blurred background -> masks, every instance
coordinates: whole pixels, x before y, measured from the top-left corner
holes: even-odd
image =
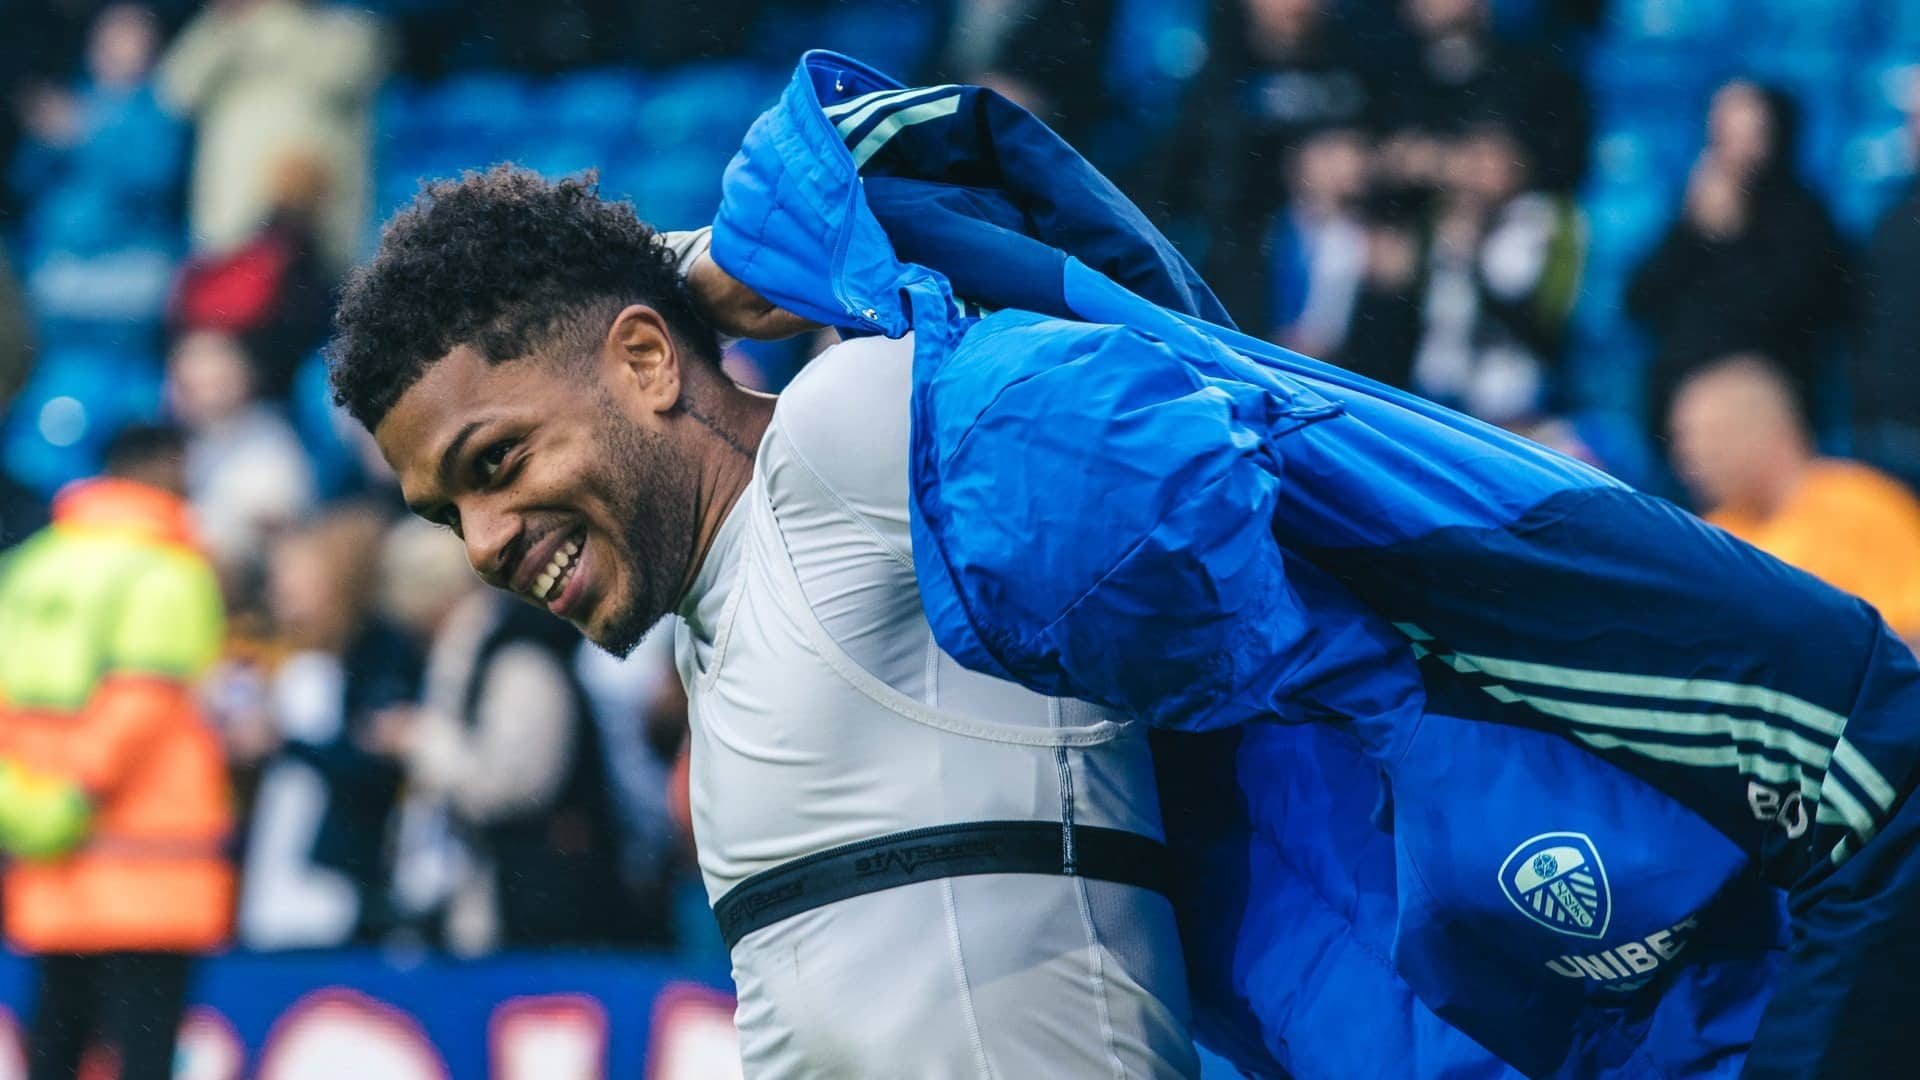
[[[109,469],[108,449],[178,447],[184,492],[219,579],[228,630],[204,695],[237,824],[222,853],[239,874],[230,942],[196,970],[177,1076],[482,1077],[723,1076],[732,1071],[725,959],[691,864],[680,756],[687,718],[663,634],[620,663],[479,589],[452,537],[408,520],[370,443],[330,405],[321,355],[336,283],[423,179],[510,159],[552,176],[588,170],[661,229],[709,222],[722,168],[805,48],[836,48],[911,82],[983,81],[1034,110],[1118,182],[1204,272],[1243,329],[1518,430],[1670,498],[1877,605],[1903,635],[1920,629],[1920,192],[1920,0],[396,0],[342,5],[294,0],[0,1],[0,545],[40,530],[62,486]],[[0,1078],[22,1075],[36,977],[19,959],[0,963]],[[738,348],[727,360],[737,379],[777,390],[823,341]]]

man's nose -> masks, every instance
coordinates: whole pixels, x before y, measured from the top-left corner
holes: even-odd
[[[482,506],[462,510],[462,527],[469,560],[475,571],[488,585],[501,589],[511,589],[511,578],[514,566],[514,553],[520,530],[518,519],[513,515],[491,511]]]

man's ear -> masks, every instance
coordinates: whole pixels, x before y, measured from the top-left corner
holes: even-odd
[[[630,387],[646,410],[662,413],[673,408],[680,400],[683,376],[674,337],[660,314],[651,307],[633,303],[621,310],[614,319],[605,342],[606,359],[615,367],[616,379]]]

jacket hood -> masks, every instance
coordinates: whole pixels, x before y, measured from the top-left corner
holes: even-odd
[[[1065,299],[1069,263],[1077,261],[1152,303],[1222,325],[1231,325],[1224,310],[1194,270],[1124,195],[1043,123],[996,93],[977,87],[950,85],[909,88],[859,62],[825,50],[806,53],[779,102],[756,121],[724,176],[722,205],[714,226],[713,255],[723,268],[781,307],[845,330],[900,336],[914,325],[906,297],[916,292],[991,308],[1012,308],[1078,318]]]
[[[804,56],[777,104],[757,119],[723,177],[723,203],[714,225],[713,255],[722,268],[783,308],[825,324],[901,336],[909,327],[900,294],[902,287],[927,275],[901,262],[866,202],[858,165],[825,107],[903,88],[898,82],[861,63],[828,51],[811,51]],[[829,274],[819,273],[821,251],[833,252]]]
[[[159,542],[198,548],[198,540],[188,505],[183,498],[159,488],[125,479],[105,477],[74,482],[61,490],[51,509],[55,526],[125,531]]]

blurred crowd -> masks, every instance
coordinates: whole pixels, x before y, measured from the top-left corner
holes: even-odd
[[[451,535],[405,518],[378,455],[329,405],[322,355],[334,287],[421,176],[511,157],[551,172],[591,166],[663,228],[698,226],[717,204],[720,167],[804,46],[839,47],[910,80],[983,81],[1039,113],[1113,176],[1204,272],[1243,329],[1532,436],[1691,506],[1728,530],[1874,602],[1904,635],[1920,630],[1920,270],[1920,192],[1906,187],[1920,141],[1920,16],[1866,0],[612,0],[390,0],[344,5],[288,0],[0,0],[0,405],[0,545],[38,530],[62,485],[100,471],[112,446],[179,447],[179,480],[226,600],[226,646],[204,689],[238,805],[236,941],[257,950],[406,942],[473,955],[507,947],[713,946],[691,870],[680,756],[687,717],[663,633],[622,662],[582,647],[565,626],[480,588]],[[738,350],[728,361],[741,379],[775,390],[818,342]],[[1833,66],[1780,61],[1782,42]]]

